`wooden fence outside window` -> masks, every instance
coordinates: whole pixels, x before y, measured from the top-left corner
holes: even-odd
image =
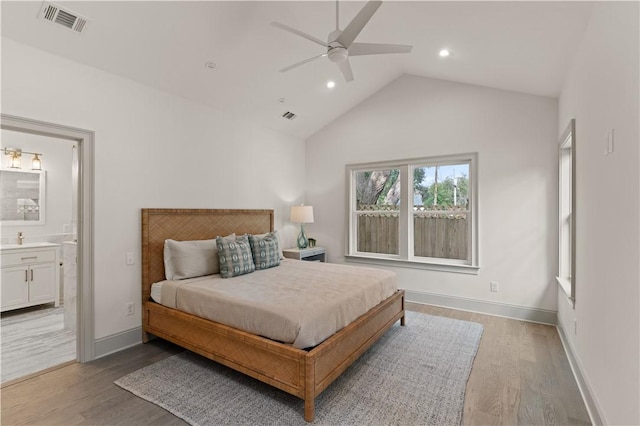
[[[418,257],[431,257],[436,258],[468,260],[469,252],[468,211],[461,208],[448,208],[447,210],[425,209],[417,206],[413,213],[414,219],[414,255]],[[398,254],[399,228],[398,211],[387,206],[358,206],[357,235],[357,248],[359,252],[391,254]]]

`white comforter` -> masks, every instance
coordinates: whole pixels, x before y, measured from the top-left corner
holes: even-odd
[[[278,341],[291,344],[298,348],[307,348],[315,346],[393,294],[397,289],[397,278],[393,272],[379,269],[285,259],[280,266],[229,279],[222,279],[219,274],[178,281],[162,281],[161,304],[170,307]]]

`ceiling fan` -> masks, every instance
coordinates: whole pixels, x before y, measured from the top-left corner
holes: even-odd
[[[336,1],[336,29],[328,35],[327,43],[313,36],[278,22],[272,22],[271,25],[309,40],[326,48],[326,52],[281,69],[280,72],[285,72],[324,56],[328,57],[330,61],[336,63],[347,82],[353,81],[353,75],[349,60],[350,56],[399,53],[409,53],[413,47],[409,45],[366,43],[355,43],[354,41],[359,34],[377,10],[381,5],[383,1],[370,0],[343,30],[339,30],[339,14],[338,1]]]

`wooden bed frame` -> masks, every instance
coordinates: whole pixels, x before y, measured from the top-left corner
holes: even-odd
[[[143,341],[148,342],[150,334],[167,340],[298,397],[304,400],[304,419],[309,422],[313,421],[315,413],[315,398],[385,333],[398,320],[404,325],[405,318],[403,289],[399,291],[311,350],[303,350],[258,336],[218,323],[157,304],[150,299],[150,290],[152,283],[164,280],[163,248],[165,239],[186,240],[212,239],[219,235],[238,234],[258,234],[272,231],[274,227],[274,210],[154,209],[142,209],[142,307]]]

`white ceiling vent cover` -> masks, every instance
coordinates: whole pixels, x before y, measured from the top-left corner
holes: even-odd
[[[61,25],[75,32],[80,33],[84,31],[87,28],[88,18],[82,16],[58,5],[54,3],[45,1],[42,6],[40,11],[39,18],[43,19],[50,22]]]

